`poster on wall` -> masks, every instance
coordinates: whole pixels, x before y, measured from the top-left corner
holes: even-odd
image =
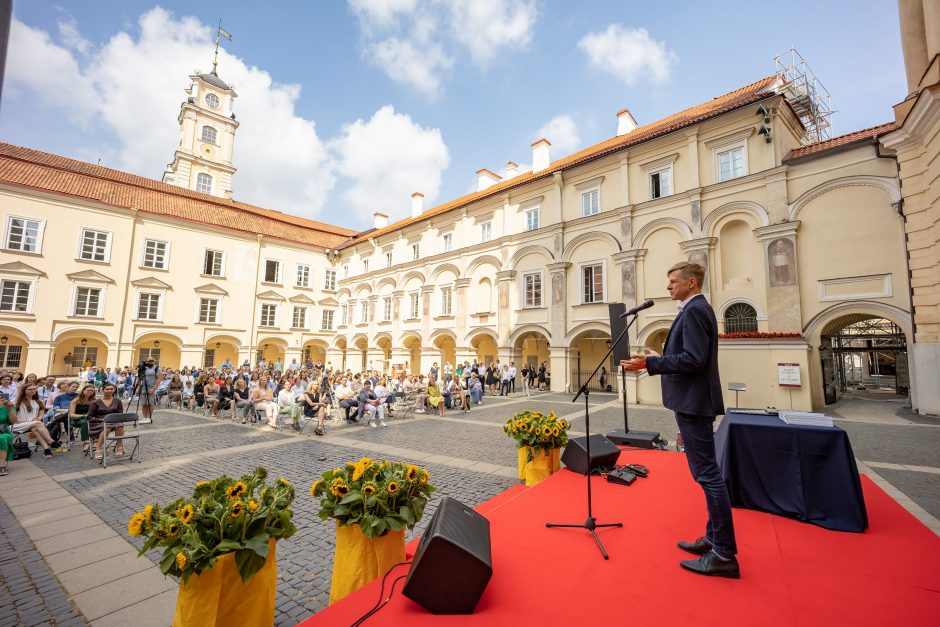
[[[778,363],[778,385],[781,387],[801,387],[800,365],[797,363]]]

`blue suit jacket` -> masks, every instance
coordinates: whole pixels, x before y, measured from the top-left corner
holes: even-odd
[[[673,322],[665,343],[664,356],[648,356],[646,362],[649,375],[662,375],[662,393],[664,406],[678,413],[712,417],[725,412],[718,368],[718,336],[717,323],[713,310],[705,298],[697,296],[688,302]]]

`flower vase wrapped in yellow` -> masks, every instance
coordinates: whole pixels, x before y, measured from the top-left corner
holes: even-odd
[[[518,451],[519,480],[524,480],[527,486],[533,486],[560,469],[560,449],[568,444],[569,439],[566,431],[572,426],[567,420],[558,418],[553,411],[547,415],[540,412],[526,410],[516,414],[502,427],[506,434],[516,440]]]
[[[333,518],[336,522],[336,543],[330,600],[332,604],[383,574],[392,566],[404,560],[404,529],[411,528],[422,518],[429,496],[436,490],[429,482],[430,476],[427,470],[412,464],[385,461],[377,462],[369,458],[362,458],[357,462],[325,472],[310,488],[311,497],[320,498],[321,509],[319,515],[322,520]]]
[[[267,469],[259,467],[252,474],[236,479],[226,476],[197,483],[191,498],[182,498],[167,506],[149,505],[132,516],[128,524],[128,533],[133,537],[144,536],[146,540],[138,555],[157,547],[164,548],[159,567],[164,574],[180,577],[181,583],[173,625],[270,624],[273,620],[276,585],[275,541],[292,535],[296,532],[290,507],[296,493],[290,482],[280,477],[273,485],[266,485]]]

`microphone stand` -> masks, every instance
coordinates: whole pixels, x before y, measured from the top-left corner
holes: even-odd
[[[572,402],[576,402],[582,395],[584,396],[587,468],[586,476],[587,486],[587,517],[584,524],[572,524],[546,523],[546,527],[579,528],[588,530],[593,536],[604,559],[608,561],[609,557],[596,531],[598,528],[615,527],[623,527],[622,522],[599,524],[593,514],[592,490],[591,477],[592,473],[590,451],[590,438],[589,385],[600,369],[607,361],[614,349],[627,333],[631,321],[612,344],[608,351],[601,359],[592,373],[585,381],[579,389]],[[638,317],[634,313],[634,320]]]
[[[629,426],[626,378],[626,368],[620,366],[623,398],[624,428],[615,430],[605,435],[609,440],[620,446],[628,446],[638,448],[651,449],[660,445],[661,439],[659,432],[631,431]],[[636,312],[626,326],[621,337],[628,332],[630,326],[639,319]],[[616,345],[615,342],[611,348]]]

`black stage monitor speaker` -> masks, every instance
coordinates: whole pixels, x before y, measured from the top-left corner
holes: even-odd
[[[620,454],[620,449],[604,436],[599,434],[590,435],[591,460],[589,464],[587,457],[586,436],[581,436],[570,440],[562,455],[561,460],[569,469],[580,474],[587,474],[590,469],[615,466]]]
[[[472,614],[492,575],[492,566],[489,521],[481,515],[453,498],[443,497],[420,543],[404,585],[403,594],[435,614]]]
[[[626,305],[622,303],[612,303],[608,305],[609,309],[609,316],[611,340],[616,339],[623,332],[627,322],[621,315],[626,312]],[[623,339],[613,348],[612,357],[612,362],[618,370],[620,361],[629,359],[629,349],[630,343],[628,335],[625,335]]]

